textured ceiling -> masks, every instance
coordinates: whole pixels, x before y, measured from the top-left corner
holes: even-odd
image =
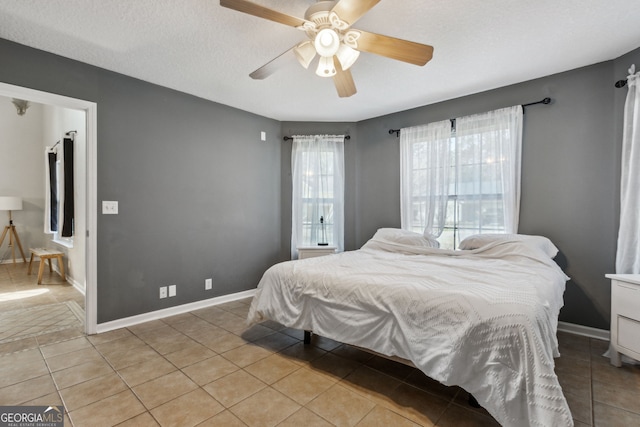
[[[360,29],[432,45],[435,49],[432,61],[421,67],[366,53],[362,54],[351,70],[359,93],[349,98],[338,98],[331,79],[317,77],[312,69],[305,70],[295,61],[264,80],[252,80],[248,74],[307,37],[304,33],[293,28],[221,7],[218,0],[0,0],[0,37],[281,121],[357,121],[536,78],[615,58],[640,46],[640,0],[498,0],[488,1],[466,0],[383,0],[353,26]],[[300,18],[314,0],[254,0],[260,4]]]

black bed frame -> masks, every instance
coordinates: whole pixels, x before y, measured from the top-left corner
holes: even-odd
[[[470,392],[468,395],[468,404],[473,407],[476,408],[480,408],[481,406],[475,398]],[[311,339],[312,331],[308,330],[304,330],[304,337],[303,341],[305,345],[307,345],[311,344]]]

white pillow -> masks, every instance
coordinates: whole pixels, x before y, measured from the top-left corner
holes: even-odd
[[[420,247],[435,248],[439,248],[439,242],[433,238],[425,236],[421,234],[406,230],[393,228],[379,228],[372,239],[383,240],[404,245]]]
[[[557,254],[559,250],[549,239],[543,236],[516,234],[476,234],[468,237],[462,240],[459,245],[459,249],[466,250],[476,249],[497,241],[508,240],[516,240],[521,241],[530,246],[541,250],[551,258],[554,258]]]

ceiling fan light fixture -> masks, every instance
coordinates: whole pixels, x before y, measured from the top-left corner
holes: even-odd
[[[332,77],[337,74],[335,67],[334,62],[332,57],[321,56],[319,62],[316,72],[317,75],[321,77]]]
[[[15,106],[17,111],[18,116],[24,116],[27,110],[31,105],[29,101],[24,100],[20,99],[12,98],[12,102]]]
[[[320,56],[315,74],[322,77],[332,77],[339,96],[348,98],[357,92],[350,69],[357,60],[361,51],[420,66],[424,65],[433,58],[433,46],[351,28],[350,27],[381,0],[316,0],[305,12],[304,19],[283,13],[250,0],[221,0],[219,5],[241,12],[294,28],[304,32],[309,39],[295,45],[266,64],[248,75],[254,79],[263,79],[273,73],[294,56],[307,69],[315,59],[315,53]]]
[[[300,64],[307,70],[312,61],[315,57],[316,53],[316,49],[311,41],[306,41],[297,45],[293,50],[296,57]]]
[[[342,43],[337,51],[336,55],[340,63],[343,70],[349,69],[355,62],[358,59],[360,52]]]
[[[324,57],[333,57],[337,52],[340,46],[340,39],[336,31],[330,28],[324,28],[318,32],[315,38],[314,43],[315,48],[318,54]]]

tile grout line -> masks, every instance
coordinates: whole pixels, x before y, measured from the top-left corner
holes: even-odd
[[[157,424],[161,425],[160,420],[157,419],[152,412],[152,410],[180,397],[192,392],[192,390],[175,397],[169,401],[161,404],[154,408],[147,408],[139,395],[135,391],[133,387],[123,378],[118,369],[116,369],[99,349],[95,347],[95,344],[89,340],[96,350],[105,360],[118,376],[120,379],[131,393],[135,397],[145,410],[144,412],[135,415],[123,421],[119,424],[129,421],[139,416],[144,413],[148,413]],[[142,338],[133,331],[128,328],[122,328],[129,332],[132,335],[144,342],[145,346],[150,348],[163,359],[175,367],[177,372],[178,371],[185,375],[179,367],[174,363],[163,355],[156,349],[150,345]],[[186,335],[171,325],[163,322],[167,326],[184,335]],[[152,379],[136,385],[136,387],[154,380]],[[202,388],[199,384],[197,388]],[[111,341],[107,341],[103,343],[108,343]]]
[[[154,351],[162,358],[175,367],[177,372],[178,371],[184,375],[197,385],[196,389],[188,391],[180,395],[175,397],[167,402],[161,404],[154,408],[148,409],[144,403],[138,395],[122,376],[121,376],[119,372],[109,361],[105,359],[105,360],[123,382],[142,405],[152,418],[160,425],[160,421],[153,415],[152,410],[178,398],[179,398],[196,390],[201,390],[217,402],[226,410],[230,410],[231,407],[226,407],[223,403],[218,401],[215,397],[210,395],[204,388],[204,386],[209,384],[209,383],[202,385],[196,383],[187,374],[183,372],[183,369],[199,362],[194,362],[193,364],[187,365],[181,368],[179,367],[173,362],[166,357],[168,355],[164,355],[158,352],[158,350],[154,348],[150,345],[141,337],[133,331],[127,328],[124,328],[130,333],[137,338],[143,341],[145,345],[152,349]],[[191,339],[195,342],[211,351],[216,355],[211,357],[219,356],[224,358],[221,353],[215,352],[217,351],[211,349],[190,336],[186,333],[177,329],[170,323],[163,322],[164,326],[168,327],[185,336]],[[228,361],[237,367],[238,369],[243,371],[257,379],[261,381],[260,379],[247,372],[241,367],[237,365],[231,361],[225,358]],[[220,327],[215,325],[207,320],[196,315],[193,316],[197,317],[205,321],[211,325],[215,327]],[[136,385],[136,387],[143,384],[153,381],[155,379],[151,379],[140,384]],[[91,343],[98,352],[104,358],[106,357],[96,348],[95,348],[95,344]],[[140,415],[139,413],[133,417],[123,421],[125,422],[134,418]],[[220,378],[224,378],[232,373],[221,376]],[[186,322],[178,322],[175,324],[185,323]],[[227,331],[231,334],[233,332]],[[268,388],[269,386],[267,383],[266,385]],[[235,403],[233,406],[240,402]],[[248,395],[245,399],[249,397]]]
[[[50,367],[49,363],[42,350],[42,346],[38,345],[38,350],[44,362],[48,372],[48,374],[56,390],[56,392],[62,404],[64,411],[67,416],[73,427],[73,423],[70,416],[65,404],[62,394],[60,393],[60,389],[54,377]]]

